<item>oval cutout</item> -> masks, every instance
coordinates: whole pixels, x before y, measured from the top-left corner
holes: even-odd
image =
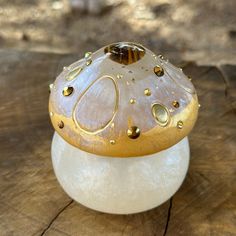
[[[170,117],[168,109],[163,105],[159,104],[158,105],[157,103],[152,105],[152,114],[156,121],[159,125],[164,127],[165,126],[169,123]]]
[[[113,78],[109,76],[104,76],[94,81],[84,92],[77,101],[73,111],[73,118],[75,125],[83,131],[87,133],[94,134],[100,132],[106,128],[113,120],[118,108],[119,95],[117,85]]]

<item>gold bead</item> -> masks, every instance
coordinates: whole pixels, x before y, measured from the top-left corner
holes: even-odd
[[[201,106],[201,104],[198,104],[199,109]]]
[[[182,122],[181,120],[177,122],[177,127],[180,129],[184,128],[183,127],[183,120]]]
[[[60,129],[64,128],[64,122],[62,121],[61,120],[58,124],[58,126]]]
[[[52,92],[50,91],[54,88],[54,84],[52,83],[53,84],[49,84],[49,92]]]
[[[164,70],[160,65],[159,67],[158,65],[154,67],[154,73],[159,77],[163,76],[164,74]]]
[[[179,108],[179,106],[180,106],[178,101],[173,101],[172,104],[175,108]]]
[[[130,100],[130,104],[135,104],[136,103],[136,99],[132,98]]]
[[[68,86],[70,87],[65,87],[63,90],[63,94],[64,96],[68,96],[72,94],[74,89],[73,88],[73,87]]]
[[[51,117],[55,114],[53,112],[49,112],[50,117]]]
[[[110,144],[114,145],[116,143],[115,140],[110,140]]]
[[[170,117],[168,109],[163,105],[159,104],[155,103],[157,104],[153,104],[152,109],[152,114],[156,121],[159,125],[164,127],[165,126],[168,124]]]
[[[117,74],[117,79],[119,79],[123,78],[123,75],[121,74]]]
[[[146,88],[144,91],[144,93],[146,96],[150,96],[151,94],[151,92],[149,88]]]
[[[134,126],[133,126],[129,128],[128,127],[127,133],[128,137],[132,139],[137,139],[140,135],[140,129],[138,127]]]
[[[87,58],[91,57],[92,53],[93,52],[86,52],[84,57]]]
[[[69,81],[73,80],[74,79],[80,74],[83,69],[82,67],[77,67],[75,68],[71,71],[69,73],[66,77],[66,80]]]
[[[86,66],[89,66],[92,62],[92,60],[90,59],[86,61]]]

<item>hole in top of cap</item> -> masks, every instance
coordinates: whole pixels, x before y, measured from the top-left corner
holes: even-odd
[[[110,59],[116,62],[121,64],[128,65],[136,62],[142,58],[145,54],[145,50],[141,45],[133,43],[127,42],[121,42],[119,43],[115,43],[108,46],[104,49],[104,53],[107,54],[109,53],[110,55]]]

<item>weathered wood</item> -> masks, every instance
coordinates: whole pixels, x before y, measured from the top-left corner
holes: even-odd
[[[191,154],[190,168],[186,180],[180,189],[173,197],[172,206],[170,201],[153,210],[141,214],[120,216],[100,213],[86,208],[72,201],[63,191],[56,180],[53,172],[50,157],[50,147],[53,130],[49,121],[47,108],[48,100],[48,84],[53,81],[64,65],[68,65],[78,57],[74,55],[63,55],[32,53],[25,53],[13,51],[0,51],[1,74],[0,81],[0,190],[0,236],[22,235],[26,236],[31,235],[123,235],[174,235],[236,235],[235,221],[236,205],[235,193],[236,119],[235,105],[236,101],[236,66],[230,65],[223,65],[219,67],[207,66],[198,66],[192,63],[186,64],[184,69],[186,73],[193,77],[193,82],[197,89],[201,106],[198,122],[190,136]]]

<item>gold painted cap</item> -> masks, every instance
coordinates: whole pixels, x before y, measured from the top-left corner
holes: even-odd
[[[172,146],[188,135],[196,121],[199,107],[196,92],[190,80],[184,73],[161,56],[157,56],[149,50],[139,44],[126,42],[119,42],[102,48],[94,53],[86,52],[84,58],[65,68],[50,87],[49,112],[53,126],[62,138],[72,145],[84,151],[104,156],[119,157],[129,157],[142,156],[159,152]]]

